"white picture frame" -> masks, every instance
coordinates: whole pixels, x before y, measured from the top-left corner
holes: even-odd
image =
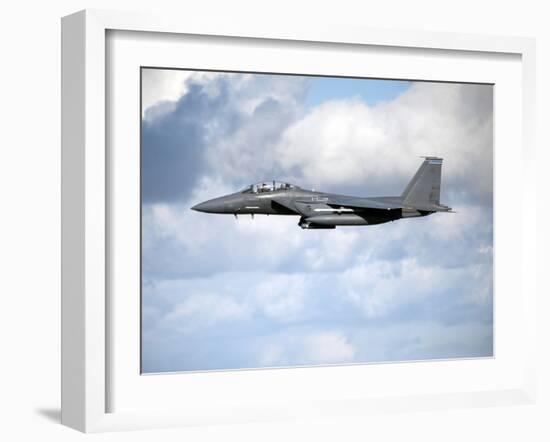
[[[110,285],[108,246],[112,232],[106,228],[112,201],[108,184],[106,141],[107,97],[106,70],[107,56],[106,35],[108,31],[131,31],[230,38],[262,39],[287,42],[308,42],[312,44],[367,45],[383,48],[423,49],[474,53],[478,58],[490,53],[514,55],[521,58],[521,121],[516,122],[521,133],[521,166],[517,171],[521,178],[521,212],[520,250],[514,262],[520,269],[521,296],[516,307],[523,312],[517,323],[526,337],[535,334],[536,300],[535,270],[536,244],[534,119],[535,97],[535,48],[533,39],[524,38],[366,29],[308,24],[299,28],[284,24],[214,23],[192,18],[152,16],[148,14],[87,10],[63,18],[62,25],[62,355],[62,424],[87,432],[204,424],[244,422],[317,416],[354,415],[383,410],[389,412],[424,409],[532,403],[536,394],[534,338],[525,340],[523,354],[518,356],[521,367],[521,381],[502,387],[459,392],[430,392],[412,395],[399,391],[373,397],[338,397],[338,392],[333,392],[330,400],[320,398],[298,401],[283,398],[266,405],[234,402],[232,411],[223,405],[209,412],[207,407],[196,407],[194,413],[184,406],[168,411],[156,406],[157,411],[109,411],[108,397],[111,388],[109,374],[112,358],[108,337],[108,327],[112,318],[108,296]],[[258,372],[239,372],[238,377],[258,377]],[[262,381],[274,374],[264,372]]]

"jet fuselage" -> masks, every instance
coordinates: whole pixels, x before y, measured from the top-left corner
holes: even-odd
[[[379,224],[404,218],[425,216],[435,212],[450,212],[450,208],[439,203],[439,199],[442,159],[434,157],[427,157],[401,196],[366,198],[306,190],[294,185],[272,181],[263,182],[250,186],[242,191],[209,200],[191,207],[193,210],[206,213],[241,215],[289,215],[300,216],[299,227],[310,229],[330,229],[339,226],[350,226]]]

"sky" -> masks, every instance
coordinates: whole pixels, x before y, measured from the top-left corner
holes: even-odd
[[[142,69],[142,372],[147,373],[441,359],[460,357],[487,357],[493,354],[493,92],[491,85],[482,85],[175,70]],[[372,226],[338,227],[333,230],[301,230],[296,216],[235,217],[194,212],[189,208],[202,201],[233,192],[262,180],[286,181],[305,188],[359,196],[399,196],[421,163],[423,154],[443,157],[441,202],[457,211]]]

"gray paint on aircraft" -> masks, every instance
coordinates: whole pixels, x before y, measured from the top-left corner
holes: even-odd
[[[360,197],[306,190],[292,184],[273,181],[267,181],[254,184],[239,192],[212,199],[196,205],[190,209],[201,212],[219,214],[248,215],[262,214],[269,215],[289,215],[300,216],[298,225],[304,229],[333,229],[337,226],[375,225],[405,218],[426,216],[438,212],[451,212],[451,208],[440,203],[442,158],[427,156],[420,167],[400,196]]]

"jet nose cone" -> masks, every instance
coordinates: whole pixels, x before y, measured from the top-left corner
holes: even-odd
[[[209,202],[203,202],[191,207],[192,210],[200,212],[204,212],[206,213],[211,212],[209,205]]]
[[[209,200],[191,207],[192,210],[200,212],[209,213],[218,213],[223,212],[223,203],[217,200]]]

